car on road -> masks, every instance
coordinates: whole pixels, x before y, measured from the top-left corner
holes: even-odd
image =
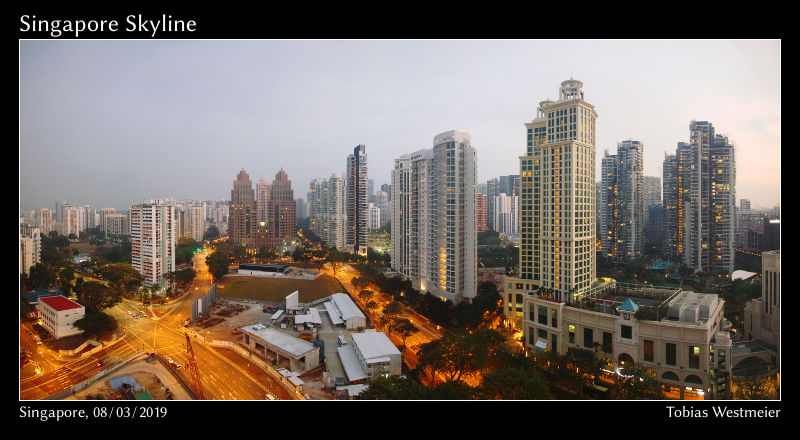
[[[98,367],[99,367],[105,364],[105,361],[100,360],[98,361],[97,361],[95,365]]]
[[[28,330],[27,329],[25,330],[26,334],[31,335],[32,333]]]

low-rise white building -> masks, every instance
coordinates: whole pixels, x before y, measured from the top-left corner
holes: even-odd
[[[320,364],[319,347],[309,342],[272,328],[264,324],[257,324],[249,326],[242,327],[244,345],[252,352],[280,367],[286,366],[289,370],[297,372],[304,372],[316,367]]]
[[[74,322],[85,316],[85,308],[79,304],[62,296],[55,296],[43,297],[38,300],[37,307],[39,324],[52,334],[57,339],[81,333],[84,332],[74,326]]]
[[[364,380],[370,382],[373,378],[381,376],[400,375],[402,367],[401,353],[383,332],[378,332],[374,330],[365,330],[364,332],[351,334],[353,343],[354,344],[336,348],[349,382],[358,382]]]
[[[342,293],[335,293],[331,296],[334,308],[325,305],[333,323],[336,324],[342,321],[347,329],[351,329],[366,328],[366,317],[356,305],[349,296]]]

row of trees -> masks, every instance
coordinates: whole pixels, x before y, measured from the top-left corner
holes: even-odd
[[[353,278],[352,283],[356,288],[363,289],[373,284],[378,286],[381,292],[391,295],[394,301],[399,302],[425,316],[433,322],[446,328],[475,328],[484,322],[488,322],[501,315],[502,299],[495,284],[488,282],[483,282],[478,285],[476,298],[470,303],[463,302],[455,305],[450,301],[442,301],[439,297],[427,292],[423,294],[418,290],[413,288],[410,280],[403,280],[398,277],[386,277],[374,264],[363,263],[354,265],[360,276]]]
[[[360,399],[372,400],[383,399],[416,400],[421,399],[442,400],[497,399],[509,400],[514,399],[547,400],[553,398],[543,378],[538,372],[517,362],[502,363],[502,350],[494,347],[502,347],[503,335],[493,330],[482,328],[471,332],[459,329],[446,332],[443,338],[423,345],[419,353],[419,362],[417,368],[409,374],[409,378],[398,377],[378,378],[373,381],[368,389],[360,395]],[[483,375],[479,386],[472,387],[461,379],[479,373]],[[417,380],[427,376],[432,384],[427,387]],[[439,374],[445,377],[444,381],[438,381]]]

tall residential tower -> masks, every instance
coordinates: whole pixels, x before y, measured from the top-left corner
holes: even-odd
[[[591,289],[596,278],[595,160],[595,122],[597,115],[592,105],[585,101],[582,82],[570,79],[561,83],[558,101],[543,101],[539,103],[536,118],[525,124],[527,131],[527,150],[520,158],[520,272],[518,278],[506,278],[505,285],[504,312],[509,320],[518,325],[522,317],[523,297],[526,293],[539,289],[550,292],[556,300],[570,301]]]
[[[414,287],[454,302],[471,301],[477,294],[477,263],[476,192],[477,162],[475,149],[471,147],[470,135],[456,131],[448,131],[434,137],[433,148],[404,155],[397,159],[392,174],[391,264],[394,269],[410,278]]]

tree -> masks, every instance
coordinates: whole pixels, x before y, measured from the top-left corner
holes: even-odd
[[[93,281],[89,281],[84,283],[80,288],[75,288],[78,298],[78,302],[88,310],[99,311],[115,305],[122,301],[122,295],[120,290],[115,288],[111,288],[101,283]]]
[[[737,400],[762,400],[771,399],[770,387],[767,381],[763,376],[768,370],[769,366],[766,364],[753,364],[745,369],[743,373],[743,379],[736,381],[735,396]]]
[[[84,317],[74,322],[74,326],[84,331],[87,336],[92,336],[101,335],[116,330],[118,323],[114,318],[102,312],[92,310],[88,310]]]
[[[257,257],[262,259],[273,260],[279,257],[277,250],[274,249],[267,246],[261,246],[257,254]],[[300,246],[298,249],[302,249]]]
[[[228,258],[220,252],[215,252],[210,255],[206,257],[206,263],[213,278],[215,282],[219,282],[229,271],[228,264]]]
[[[112,284],[115,288],[128,287],[134,279],[141,281],[142,277],[139,272],[135,270],[131,264],[123,263],[115,263],[101,268],[98,272],[103,278]]]
[[[370,301],[365,304],[365,308],[366,308],[369,310],[373,310],[377,308],[378,306],[378,304],[374,301]]]
[[[544,400],[553,399],[546,384],[535,371],[525,370],[517,368],[504,368],[502,369],[494,370],[484,375],[479,391],[482,398],[497,400]]]
[[[601,375],[602,369],[606,363],[603,359],[597,357],[593,351],[579,348],[569,350],[566,355],[567,360],[573,368],[578,369],[578,382],[580,387],[579,394],[583,396],[583,386],[591,387],[593,385],[595,378]]]
[[[364,301],[368,301],[373,297],[374,293],[373,291],[367,289],[363,289],[359,292],[358,297]]]
[[[362,289],[366,288],[370,284],[370,280],[365,278],[359,277],[354,277],[351,282],[352,285],[357,288]]]
[[[26,301],[21,299],[20,302],[20,320],[23,322],[35,321],[36,319],[29,316],[33,309]]]
[[[327,262],[330,264],[333,271],[334,277],[336,277],[342,265],[345,260],[344,254],[340,251],[334,248],[330,248],[328,252],[327,258]]]
[[[413,324],[410,320],[406,319],[397,319],[393,327],[395,331],[399,334],[402,340],[403,346],[404,351],[406,347],[406,338],[418,332],[419,328]]]
[[[75,277],[73,268],[70,266],[66,266],[59,271],[59,276],[62,290],[65,294],[70,292],[72,288],[72,281]]]
[[[37,290],[50,287],[56,282],[56,274],[50,270],[48,266],[42,263],[37,263],[31,267],[28,279],[28,283],[33,290]]]
[[[219,237],[220,235],[218,228],[213,224],[212,223],[208,230],[204,232],[203,239],[204,240],[213,240]]]
[[[418,368],[422,371],[428,371],[431,377],[432,383],[436,383],[436,374],[444,368],[445,364],[444,356],[446,348],[441,338],[422,345],[418,353]]]
[[[423,385],[411,379],[397,376],[387,376],[389,377],[378,376],[371,381],[368,388],[359,395],[359,400],[425,400],[430,398],[429,389]]]
[[[430,400],[469,400],[476,399],[478,395],[477,389],[470,386],[462,381],[459,380],[455,381],[450,381],[442,383],[430,389]]]
[[[441,339],[422,345],[419,355],[419,361],[421,365],[443,373],[448,381],[460,380],[462,376],[475,374],[487,366],[490,352],[490,346],[494,346],[502,340],[502,336],[494,330],[483,329],[471,333],[460,329],[447,331]]]
[[[615,399],[634,400],[656,400],[664,398],[662,388],[655,371],[640,364],[634,363],[632,367],[628,369],[630,376],[617,376],[617,383],[612,392]]]

